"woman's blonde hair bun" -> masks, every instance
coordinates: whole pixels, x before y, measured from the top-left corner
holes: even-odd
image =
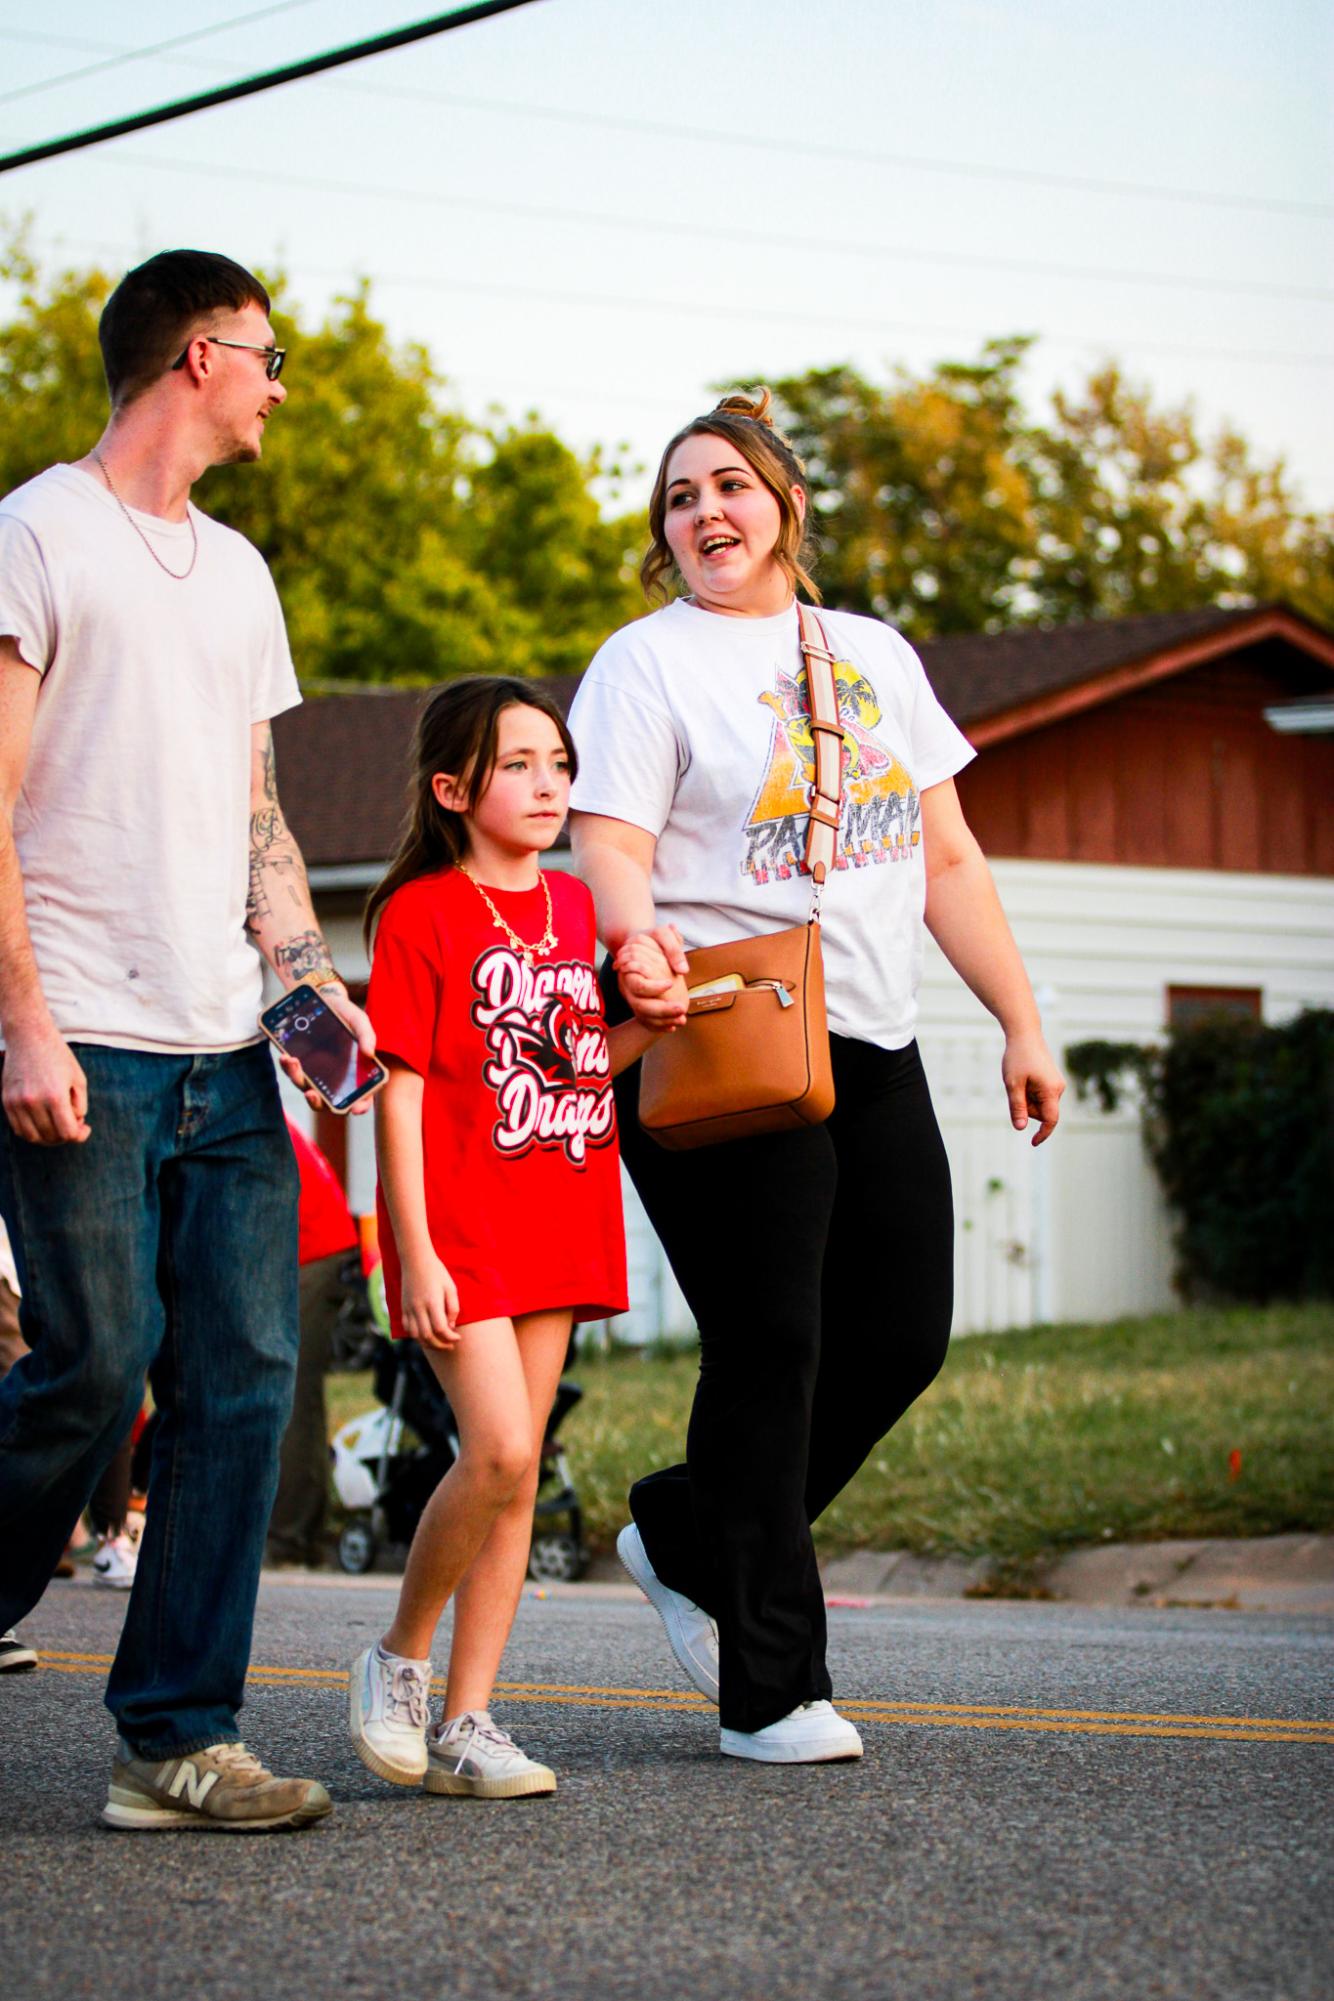
[[[739,391],[725,396],[716,404],[714,413],[724,413],[742,417],[775,429],[772,413],[773,398],[770,389],[761,385],[756,398]]]

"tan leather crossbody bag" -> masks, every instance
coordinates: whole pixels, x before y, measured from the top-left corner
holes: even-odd
[[[804,860],[813,882],[810,918],[800,926],[689,952],[689,1018],[681,1030],[656,1037],[642,1060],[639,1102],[640,1124],[666,1149],[681,1150],[823,1122],[834,1108],[834,1092],[826,1018],[819,910],[824,886],[835,859],[841,804],[843,726],[839,717],[833,655],[816,614],[798,604],[800,643],[805,665],[815,762]]]

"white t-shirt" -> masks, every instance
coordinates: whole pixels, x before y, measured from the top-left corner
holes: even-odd
[[[74,467],[58,464],[0,501],[0,634],[14,637],[23,658],[41,674],[29,757],[13,820],[30,932],[44,995],[62,1035],[74,1040],[144,1050],[209,1052],[253,1042],[261,997],[261,961],[244,933],[249,847],[250,729],[300,701],[275,587],[262,558],[245,538],[190,507],[199,546],[194,571],[184,583],[164,575],[104,487]],[[173,571],[184,572],[191,554],[190,526],[135,512],[134,519]]]
[[[680,600],[611,635],[582,678],[570,716],[580,763],[571,803],[575,810],[624,820],[653,834],[657,841],[651,885],[659,921],[676,924],[690,949],[798,925],[808,916],[812,884],[802,868],[813,757],[795,606],[771,618],[743,618],[711,613]],[[843,612],[819,613],[832,649],[846,735],[839,859],[824,894],[822,917],[829,1025],[835,1033],[889,1048],[903,1047],[914,1034],[925,890],[919,795],[960,770],[975,753],[936,700],[916,653],[896,631],[875,620]]]

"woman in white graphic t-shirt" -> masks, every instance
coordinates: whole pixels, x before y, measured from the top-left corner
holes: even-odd
[[[662,1151],[637,1125],[638,1065],[617,1083],[622,1154],[701,1330],[701,1367],[683,1464],[648,1474],[634,1485],[619,1553],[662,1617],[680,1667],[720,1708],[722,1752],[768,1762],[817,1762],[860,1756],[859,1733],[831,1707],[823,1598],[809,1528],[942,1366],[952,1311],[952,1204],[948,1169],[913,1033],[924,926],[1006,1032],[1002,1075],[1014,1127],[1037,1120],[1036,1145],[1054,1129],[1063,1082],[1043,1039],[1033,995],[984,859],[963,818],[952,778],[974,753],[934,698],[916,654],[896,632],[872,618],[824,612],[845,732],[839,857],[824,895],[822,932],[837,1105],[827,1124],[681,1153]],[[803,923],[811,897],[803,862],[810,747],[795,592],[819,600],[803,562],[807,504],[801,463],[769,419],[767,391],[759,401],[733,395],[677,433],[663,454],[649,508],[652,544],[640,573],[652,598],[674,571],[687,592],[609,638],[583,678],[570,719],[581,757],[572,821],[575,858],[595,897],[609,1008],[670,1033],[685,1021],[685,950]],[[670,986],[616,971],[616,955],[640,933],[654,934],[674,971]]]

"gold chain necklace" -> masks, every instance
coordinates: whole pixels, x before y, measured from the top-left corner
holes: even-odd
[[[185,571],[180,573],[174,571],[165,563],[127,507],[115,488],[108,469],[99,452],[94,447],[89,454],[100,468],[110,493],[126,520],[138,536],[159,568],[174,581],[186,581],[192,573],[198,556],[198,537],[193,518],[187,510],[187,522],[190,528],[192,541],[192,551],[190,561]]]
[[[556,942],[551,894],[544,874],[539,871],[539,882],[544,894],[546,911],[546,925],[541,938],[535,943],[530,944],[519,937],[507,922],[484,887],[461,860],[456,865],[459,870],[471,883],[492,915],[494,927],[502,930],[511,946],[530,967],[537,956],[544,956],[552,950]]]

